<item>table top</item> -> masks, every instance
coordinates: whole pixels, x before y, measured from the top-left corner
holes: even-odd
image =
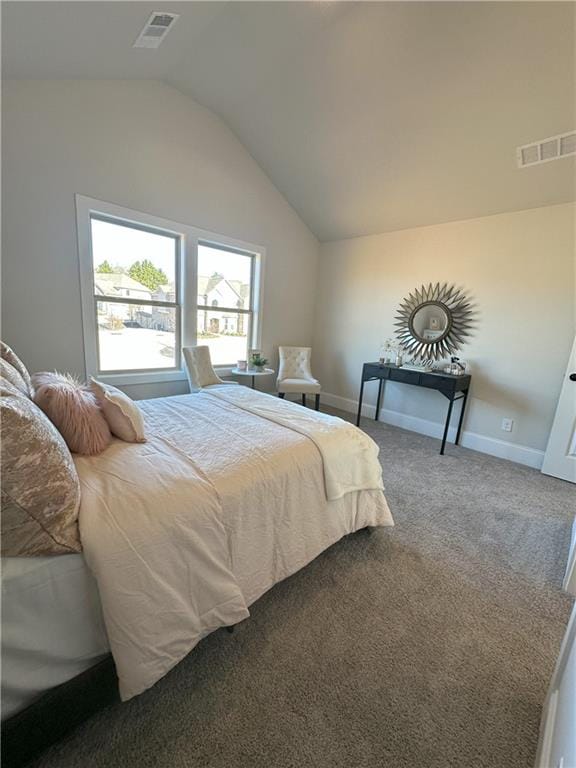
[[[270,368],[265,368],[264,371],[248,370],[240,370],[237,368],[232,368],[231,371],[232,374],[240,376],[263,376],[275,374],[275,370]]]
[[[471,373],[450,374],[441,370],[427,370],[423,368],[421,370],[417,370],[414,368],[399,366],[392,363],[381,363],[378,361],[370,362],[364,363],[365,366],[371,366],[379,368],[383,368],[412,373],[419,373],[434,376],[457,379],[462,378],[471,378]]]

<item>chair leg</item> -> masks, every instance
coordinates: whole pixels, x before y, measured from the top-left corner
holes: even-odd
[[[306,406],[306,396],[303,392],[302,397],[302,404],[305,408]]]
[[[315,410],[318,411],[319,411],[320,403],[320,394],[316,394],[315,397]]]
[[[285,397],[285,393],[283,392],[279,392],[278,395],[279,398],[284,399]]]

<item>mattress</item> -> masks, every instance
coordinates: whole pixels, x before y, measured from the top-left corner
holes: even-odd
[[[2,640],[1,709],[2,719],[14,714],[35,701],[45,691],[69,680],[100,661],[110,651],[102,616],[96,583],[81,554],[72,554],[52,557],[2,558]]]

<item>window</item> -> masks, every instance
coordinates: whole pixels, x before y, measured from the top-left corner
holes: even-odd
[[[106,373],[130,370],[134,371],[180,369],[180,305],[176,299],[180,242],[178,237],[91,215],[90,224],[95,309],[96,315],[98,372]]]
[[[76,195],[85,352],[87,374],[118,384],[166,381],[184,379],[181,350],[182,345],[208,344],[214,365],[221,368],[234,366],[238,359],[245,359],[249,348],[260,348],[261,298],[264,249],[213,233]]]
[[[198,243],[198,263],[197,344],[207,344],[210,348],[213,365],[227,365],[248,357],[248,348],[256,345],[251,342],[254,311],[252,290],[255,255],[205,243]]]

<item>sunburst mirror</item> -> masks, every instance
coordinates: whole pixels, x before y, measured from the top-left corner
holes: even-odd
[[[403,349],[416,360],[428,361],[441,359],[456,353],[461,345],[465,343],[473,322],[473,309],[471,303],[462,291],[454,286],[438,283],[434,285],[430,283],[427,287],[423,285],[402,301],[396,315],[395,332]]]

